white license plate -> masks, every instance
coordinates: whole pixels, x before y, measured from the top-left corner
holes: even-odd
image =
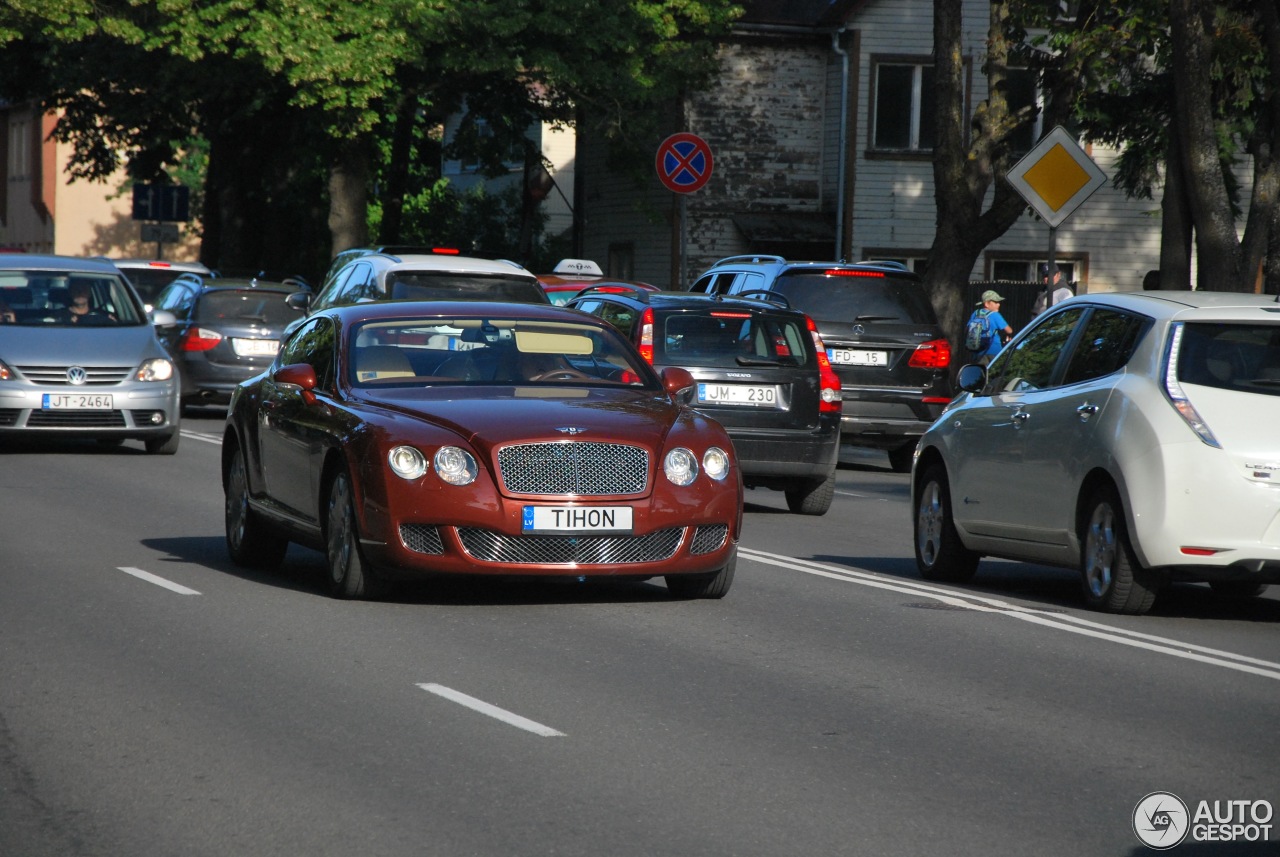
[[[274,339],[262,339],[232,338],[233,349],[238,356],[273,356],[279,351],[279,341]]]
[[[697,400],[702,403],[737,405],[772,408],[780,407],[777,385],[754,385],[709,383],[698,383]]]
[[[828,349],[829,363],[843,365],[874,366],[885,366],[888,362],[888,352],[862,349]]]
[[[93,394],[75,393],[73,394],[43,394],[41,408],[47,410],[110,410],[114,408],[112,394]]]
[[[580,532],[631,533],[633,524],[633,508],[628,506],[535,506],[527,505],[523,507],[522,531],[526,533],[575,533]]]

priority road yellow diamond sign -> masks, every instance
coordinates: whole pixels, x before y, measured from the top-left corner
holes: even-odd
[[[1079,205],[1107,181],[1107,176],[1093,161],[1079,144],[1061,125],[1049,133],[1009,171],[1006,177],[1010,183],[1043,219],[1052,227],[1056,227],[1071,215]]]

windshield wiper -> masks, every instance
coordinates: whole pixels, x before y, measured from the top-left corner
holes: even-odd
[[[855,321],[893,321],[900,320],[895,316],[869,315],[856,316]]]

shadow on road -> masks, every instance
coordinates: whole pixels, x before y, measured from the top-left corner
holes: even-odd
[[[968,583],[936,585],[981,597],[1012,598],[1043,605],[1047,609],[1068,609],[1092,612],[1085,603],[1078,573],[1069,569],[1000,560],[985,559],[974,576]],[[1235,599],[1216,595],[1206,584],[1172,583],[1159,594],[1149,615],[1168,618],[1242,621],[1280,623],[1280,587],[1274,585],[1261,597]],[[920,578],[913,558],[815,555],[810,558],[818,562],[870,571],[925,585],[934,585]]]
[[[672,600],[660,577],[645,581],[630,579],[593,579],[581,582],[577,578],[533,579],[478,576],[458,577],[450,575],[419,581],[396,581],[371,600],[424,604],[493,606],[498,605],[631,603],[667,602]],[[235,566],[228,556],[224,539],[219,536],[145,539],[143,545],[167,555],[158,561],[199,565],[255,584],[326,597],[326,561],[322,553],[291,544],[281,567],[273,572]]]

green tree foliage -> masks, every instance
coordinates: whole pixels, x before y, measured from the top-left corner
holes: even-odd
[[[1071,53],[1074,72],[1083,82],[1075,114],[1089,138],[1123,149],[1114,183],[1138,198],[1151,198],[1156,187],[1163,189],[1163,242],[1161,267],[1165,288],[1184,287],[1189,281],[1192,227],[1200,247],[1200,288],[1251,291],[1275,214],[1275,192],[1280,180],[1274,161],[1280,113],[1280,30],[1275,4],[1238,0],[1128,0],[1101,9],[1091,25],[1071,33],[1056,32],[1048,40],[1053,47]],[[1238,175],[1244,155],[1250,156],[1252,190],[1243,240],[1236,237],[1244,207]]]
[[[500,149],[522,141],[531,121],[570,122],[578,107],[588,108],[597,132],[620,145],[643,139],[656,112],[711,72],[716,40],[738,11],[726,0],[501,0],[47,0],[13,0],[0,10],[0,43],[5,44],[6,69],[0,72],[0,92],[11,98],[37,97],[65,115],[57,133],[76,145],[76,175],[102,178],[124,161],[135,178],[153,177],[179,161],[179,144],[194,134],[209,140],[204,239],[219,263],[255,264],[254,255],[270,251],[258,236],[289,232],[293,241],[314,242],[315,223],[327,223],[335,250],[365,239],[370,181],[380,176],[378,205],[401,229],[403,201],[435,186],[436,176],[393,159],[440,154],[429,145],[413,146],[464,103],[496,133],[479,149],[491,163]],[[382,149],[385,139],[401,140],[400,148]]]

